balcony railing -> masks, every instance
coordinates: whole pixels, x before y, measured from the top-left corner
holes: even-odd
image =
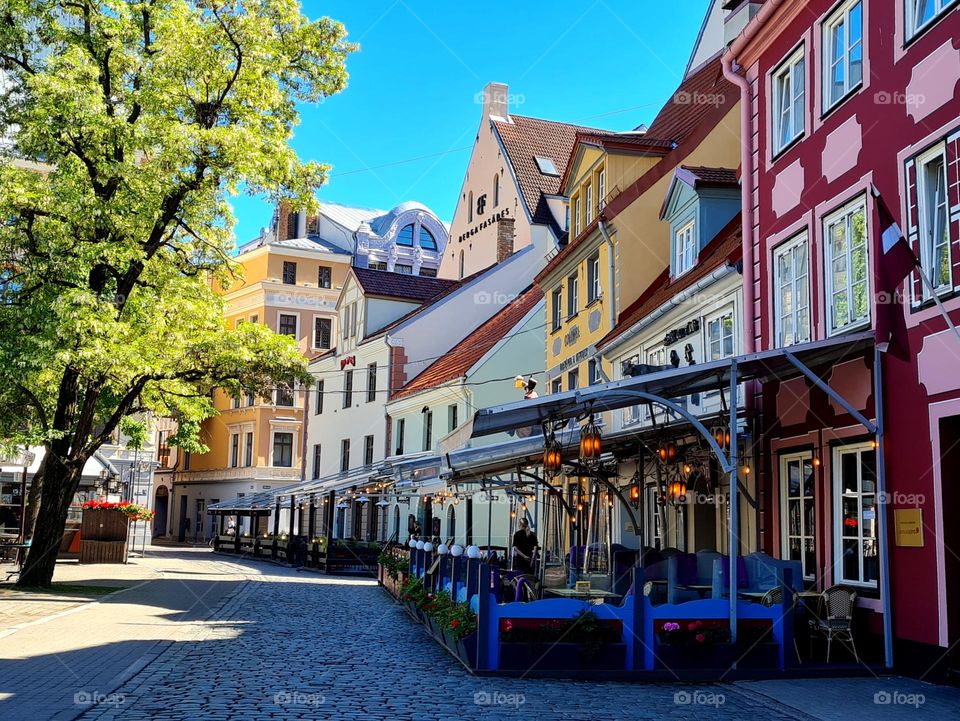
[[[206,482],[247,480],[262,481],[285,481],[294,482],[300,479],[300,470],[297,466],[292,468],[280,467],[255,467],[251,466],[223,469],[216,469],[200,471],[184,471],[178,480],[186,482],[208,481]]]

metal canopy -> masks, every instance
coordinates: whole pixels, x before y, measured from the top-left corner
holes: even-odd
[[[272,508],[277,494],[290,490],[296,486],[286,486],[279,489],[260,492],[208,505],[207,510],[208,514],[251,515],[267,515]]]
[[[798,367],[797,362],[808,369],[836,364],[872,347],[874,340],[873,332],[866,332],[700,364],[675,368],[551,395],[478,410],[474,417],[473,436],[477,437],[579,417],[587,413],[599,413],[637,405],[639,393],[665,400],[729,387],[731,376],[736,372],[737,382],[780,380],[808,374]]]

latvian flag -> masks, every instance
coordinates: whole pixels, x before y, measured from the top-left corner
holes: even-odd
[[[875,285],[877,314],[875,333],[877,348],[906,360],[907,354],[906,324],[900,301],[899,285],[915,269],[920,268],[920,263],[878,190],[874,187],[872,191],[876,202],[879,223],[882,254],[875,265],[876,281]]]

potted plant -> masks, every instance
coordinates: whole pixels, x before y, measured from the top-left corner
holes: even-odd
[[[572,670],[586,668],[610,670],[624,669],[626,654],[626,646],[622,640],[622,628],[619,621],[601,621],[592,610],[586,608],[572,618],[534,619],[502,619],[499,631],[500,670]]]

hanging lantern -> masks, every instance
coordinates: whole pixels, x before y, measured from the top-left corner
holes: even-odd
[[[675,441],[663,442],[658,449],[657,454],[661,461],[665,463],[671,463],[676,460],[678,452]]]
[[[601,452],[601,434],[599,429],[592,419],[582,428],[580,434],[580,459],[583,463],[599,459]]]
[[[639,480],[635,478],[631,483],[630,488],[630,500],[631,506],[635,509],[639,509],[640,503],[640,485]]]
[[[546,443],[544,452],[543,461],[544,470],[547,475],[556,476],[560,471],[562,467],[562,451],[560,443],[556,440],[555,436],[551,433]]]
[[[687,491],[686,483],[681,477],[669,483],[669,493],[670,501],[675,504],[685,501],[686,490]]]

